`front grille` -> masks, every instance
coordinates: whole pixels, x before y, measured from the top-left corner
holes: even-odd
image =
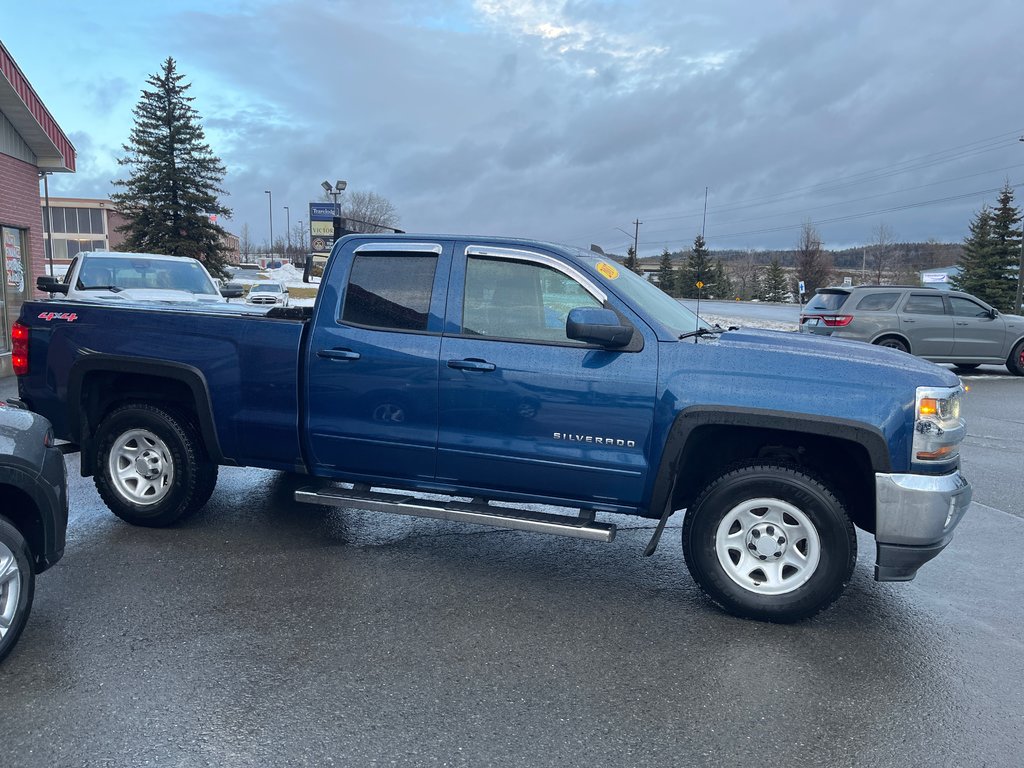
[[[251,303],[256,304],[276,304],[276,300],[271,297],[256,297],[251,299]]]

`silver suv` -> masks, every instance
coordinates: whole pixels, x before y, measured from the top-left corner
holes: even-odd
[[[975,297],[958,291],[943,291],[932,288],[878,285],[819,289],[802,310],[799,329],[801,333],[810,333],[863,341],[908,352],[934,362],[951,363],[962,369],[972,369],[981,364],[1005,364],[1012,374],[1024,376],[1024,317],[1003,314]]]

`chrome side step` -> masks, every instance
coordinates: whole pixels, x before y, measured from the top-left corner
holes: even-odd
[[[579,518],[513,508],[497,507],[478,502],[437,502],[408,495],[381,493],[360,489],[349,490],[333,487],[319,489],[308,487],[297,490],[293,497],[299,502],[390,513],[468,523],[488,525],[503,528],[552,534],[608,543],[614,539],[617,526],[593,521],[593,513],[581,511]]]

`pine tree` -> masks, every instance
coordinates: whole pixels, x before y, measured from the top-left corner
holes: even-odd
[[[713,265],[712,272],[712,286],[711,293],[716,297],[724,300],[728,300],[734,298],[734,291],[730,277],[721,260],[716,260]]]
[[[227,252],[222,239],[226,233],[211,217],[230,215],[231,211],[219,202],[218,195],[226,194],[220,185],[227,170],[207,143],[198,112],[192,105],[193,97],[186,95],[191,83],[183,83],[184,75],[177,73],[174,59],[168,56],[160,73],[149,77],[146,82],[153,90],[145,90],[133,111],[135,122],[118,164],[130,167],[129,178],[112,182],[124,190],[111,196],[128,222],[118,230],[125,234],[124,250],[193,257],[202,261],[214,276],[224,276],[223,266]]]
[[[759,299],[763,301],[770,302],[785,302],[789,297],[786,275],[780,264],[779,260],[775,258],[770,263],[767,271],[760,281]]]
[[[713,267],[707,247],[702,235],[698,234],[695,238],[693,246],[685,264],[680,271],[680,280],[677,284],[679,295],[688,298],[696,297],[699,290],[702,296],[706,296],[714,279]],[[704,283],[704,287],[699,289],[695,286],[698,281]]]
[[[985,204],[969,225],[969,235],[964,241],[964,247],[959,261],[960,271],[958,275],[953,276],[951,282],[954,288],[982,297],[988,290],[991,256],[991,212]]]
[[[665,248],[662,253],[659,265],[658,278],[659,287],[670,296],[674,296],[676,287],[675,285],[676,271],[673,264],[670,252]]]
[[[639,275],[644,274],[638,258],[634,249],[631,245],[627,252],[627,256],[623,262],[623,266]]]
[[[1014,307],[1021,250],[1021,231],[1016,225],[1022,220],[1019,210],[1013,206],[1014,195],[1012,187],[1006,182],[1000,194],[998,205],[991,215],[992,258],[991,293],[981,298],[1002,311],[1017,313]]]

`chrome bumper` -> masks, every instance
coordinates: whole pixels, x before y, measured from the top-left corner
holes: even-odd
[[[958,470],[947,475],[933,476],[928,475],[876,473],[876,556],[875,579],[879,581],[904,581],[913,579],[921,565],[939,554],[952,538],[953,531],[962,518],[971,500],[972,490],[970,485]]]

